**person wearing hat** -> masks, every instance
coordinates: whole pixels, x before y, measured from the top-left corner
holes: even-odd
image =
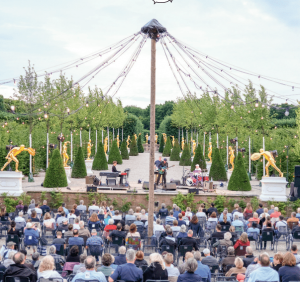
[[[14,248],[16,244],[16,243],[11,241],[9,242],[8,242],[6,246],[7,248],[8,249],[4,251],[3,256],[4,259],[7,259],[10,252],[17,253],[16,249],[15,251]]]
[[[68,219],[66,218],[64,218],[61,225],[58,226],[57,230],[62,232],[63,233],[67,232],[68,230]]]
[[[159,172],[157,180],[156,185],[158,185],[160,180],[160,177],[162,177],[162,185],[166,184],[166,177],[168,166],[167,160],[165,157],[162,162],[159,164],[158,168]]]

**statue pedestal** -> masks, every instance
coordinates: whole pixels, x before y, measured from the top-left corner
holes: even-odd
[[[71,167],[64,167],[66,173],[67,179],[67,183],[70,184],[71,182],[71,180],[69,179],[71,176]]]
[[[259,198],[263,201],[287,201],[286,190],[286,186],[287,182],[285,178],[283,177],[262,177],[261,184],[262,182],[262,189],[261,194]]]
[[[93,160],[85,160],[86,169],[87,171],[87,175],[92,175],[93,174],[92,169]]]
[[[211,166],[213,164],[210,162],[206,162],[207,174],[208,175],[209,175]]]
[[[229,182],[231,176],[232,175],[233,171],[229,170],[227,170],[227,178]]]
[[[0,194],[4,193],[8,193],[10,197],[11,196],[19,196],[24,192],[22,189],[22,176],[23,178],[22,172],[8,171],[0,171]]]

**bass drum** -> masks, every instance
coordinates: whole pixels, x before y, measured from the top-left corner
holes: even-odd
[[[188,186],[192,186],[193,184],[193,179],[191,178],[187,178],[186,181],[186,185]]]

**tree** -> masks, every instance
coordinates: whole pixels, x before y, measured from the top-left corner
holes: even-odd
[[[0,111],[5,111],[5,109],[3,95],[0,95]]]
[[[165,157],[169,157],[171,154],[172,146],[171,141],[169,136],[167,139],[167,141],[163,151],[163,156]]]
[[[251,191],[251,187],[248,175],[247,174],[244,164],[242,154],[243,153],[239,152],[238,155],[237,159],[235,163],[234,169],[230,178],[228,185],[228,190],[237,191]]]
[[[135,136],[132,136],[130,145],[130,149],[129,156],[137,156],[139,154],[137,145],[136,141]]]
[[[200,144],[198,144],[198,146],[196,150],[195,154],[191,167],[191,171],[194,171],[195,169],[195,165],[198,164],[199,164],[200,168],[202,169],[206,169],[206,165],[205,158],[204,159],[202,148]]]
[[[170,156],[170,161],[180,161],[180,147],[177,139],[175,139],[175,143]]]
[[[163,153],[164,147],[164,139],[162,134],[161,137],[159,149],[159,152],[162,153]]]
[[[74,165],[72,169],[72,173],[71,177],[74,178],[83,178],[87,176],[86,166],[85,165],[85,161],[84,159],[82,147],[79,147],[77,154],[75,158]]]
[[[113,164],[113,161],[117,161],[118,164],[122,164],[122,159],[119,149],[117,145],[117,141],[115,139],[112,143],[112,145],[110,149],[109,155],[108,164]]]
[[[102,142],[99,142],[98,149],[93,162],[92,169],[95,170],[108,170],[108,166],[106,156],[104,150],[104,148]]]
[[[60,153],[58,149],[53,150],[53,156],[52,156],[50,164],[46,172],[45,180],[44,181],[43,186],[47,188],[65,187],[68,185],[67,180],[66,173],[63,165],[63,161],[61,157]]]
[[[179,163],[180,166],[190,166],[191,164],[191,157],[189,147],[187,143],[185,143],[183,153],[182,151],[182,155]]]
[[[211,178],[216,181],[227,181],[227,177],[224,165],[220,155],[219,149],[218,148],[214,148],[212,156],[212,164],[210,170],[209,176],[210,180]]]
[[[138,152],[140,153],[144,153],[144,148],[142,144],[142,141],[141,134],[139,134],[138,139]]]
[[[121,143],[121,156],[123,160],[128,160],[129,158],[129,156],[127,146],[126,140],[122,140],[124,141]]]

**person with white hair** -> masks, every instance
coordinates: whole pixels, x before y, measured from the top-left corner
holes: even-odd
[[[82,211],[86,211],[87,209],[86,205],[84,205],[84,201],[82,200],[80,200],[80,205],[77,206],[77,210]]]
[[[154,235],[156,231],[163,231],[163,232],[165,231],[164,227],[161,223],[161,221],[162,220],[158,219],[156,220],[156,224],[154,224],[153,229]]]
[[[136,215],[135,217],[134,213],[132,209],[129,209],[128,214],[126,214],[125,219],[125,221],[132,220],[136,220]]]
[[[202,280],[201,276],[195,273],[198,267],[198,265],[197,261],[193,258],[189,258],[185,263],[185,266],[186,272],[180,275],[179,276],[177,282],[197,281],[201,281]]]
[[[181,225],[180,228],[180,230],[176,238],[177,238],[177,240],[180,238],[186,238],[188,236],[186,230],[186,225]]]
[[[213,247],[216,247],[220,245],[221,246],[226,246],[226,248],[231,247],[229,246],[233,246],[233,242],[231,240],[232,236],[230,232],[226,232],[224,235],[224,239],[218,240],[217,241],[214,245],[213,243]]]
[[[53,257],[49,255],[47,255],[41,260],[37,273],[38,279],[42,278],[49,279],[58,278],[62,279],[61,275],[55,270],[55,262]]]
[[[91,237],[90,231],[86,228],[84,226],[84,221],[79,221],[79,227],[80,229],[78,231],[79,236],[87,236],[88,238]],[[74,231],[75,230],[78,229],[74,227],[75,223],[73,226]],[[75,221],[76,223],[76,219],[77,219],[76,217]]]
[[[149,256],[150,264],[143,274],[143,279],[144,281],[151,280],[168,280],[168,272],[165,267],[165,265],[163,259],[161,255],[157,253],[153,253]]]
[[[206,256],[201,260],[202,264],[209,265],[207,266],[217,265],[218,263],[217,259],[215,257],[211,256],[210,251],[209,249],[205,248],[203,251],[204,256]]]
[[[23,211],[21,211],[19,212],[17,218],[16,216],[14,220],[17,224],[17,222],[21,222],[26,223],[25,219],[23,217],[24,213],[23,215]]]
[[[55,261],[56,262],[62,264],[62,265],[65,264],[66,261],[65,260],[63,256],[56,254],[56,247],[57,246],[53,245],[49,247],[49,255],[52,256]]]
[[[29,206],[28,205],[28,210],[36,208],[35,207],[35,199],[31,199],[31,202]]]
[[[275,207],[274,210],[274,212],[270,214],[271,219],[272,218],[274,218],[278,219],[281,214],[281,212],[279,212],[279,208],[277,207]]]
[[[198,266],[196,271],[194,272],[203,278],[205,278],[208,280],[206,281],[211,281],[211,272],[209,267],[208,266],[201,263],[201,255],[200,251],[196,251],[194,254],[194,258],[197,262]]]
[[[237,227],[237,226],[242,227],[244,227],[244,222],[239,219],[239,216],[236,212],[234,215],[234,221],[232,222],[232,226]]]
[[[235,275],[240,273],[245,274],[246,270],[246,269],[243,264],[243,262],[241,258],[237,257],[234,262],[235,267],[230,268],[228,272],[224,275],[228,277],[234,275]]]
[[[120,265],[126,263],[126,248],[125,246],[121,246],[120,248],[119,246],[119,255],[115,257],[115,265]]]
[[[132,281],[141,282],[143,279],[143,272],[141,269],[137,268],[135,264],[134,264],[136,257],[136,252],[132,249],[128,249],[126,253],[126,259],[127,263],[118,266],[114,273],[109,277],[108,282],[113,282],[117,280]]]
[[[44,215],[46,212],[50,212],[50,208],[47,204],[47,200],[45,200],[44,199],[43,204],[40,208],[43,212]]]
[[[148,218],[148,214],[147,216],[145,209],[142,209],[141,212],[141,220],[146,220],[147,222]]]
[[[29,221],[26,225],[26,227],[24,233],[24,245],[27,246],[33,246],[33,248],[33,249],[35,253],[35,248],[34,246],[37,246],[38,244],[39,233],[35,225],[34,225],[30,222]]]
[[[87,239],[86,244],[86,249],[90,248],[90,249],[94,247],[92,246],[100,246],[101,254],[102,254],[103,245],[104,245],[103,241],[101,237],[97,236],[97,232],[96,229],[92,229],[91,234],[92,235],[91,237]],[[96,259],[97,263],[99,261],[99,257],[97,256],[96,255]]]
[[[17,254],[17,251],[13,250],[9,252],[8,253],[6,260],[5,258],[3,264],[5,268],[7,268],[11,265],[14,264],[13,257],[16,252]],[[13,247],[15,246],[13,245],[12,245]],[[5,272],[5,269],[4,270]]]
[[[108,221],[108,224],[105,226],[104,231],[110,232],[108,231],[116,230],[117,228],[117,227],[114,223],[114,219],[110,218]]]

